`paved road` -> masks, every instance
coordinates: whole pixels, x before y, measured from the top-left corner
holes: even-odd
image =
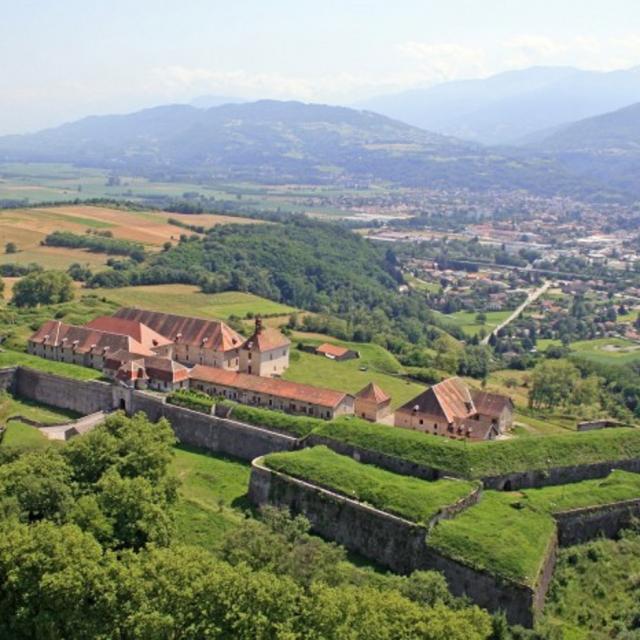
[[[487,345],[492,334],[496,334],[515,319],[532,303],[545,293],[552,285],[552,281],[546,281],[543,285],[531,293],[529,295],[525,301],[506,319],[500,324],[494,328],[492,332],[483,339],[482,339],[481,344]]]

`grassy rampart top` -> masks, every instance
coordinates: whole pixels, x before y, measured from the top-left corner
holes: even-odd
[[[429,544],[451,557],[474,567],[492,572],[530,586],[535,586],[550,542],[555,530],[554,513],[582,508],[595,507],[640,497],[640,475],[616,470],[606,478],[538,489],[530,489],[520,492],[506,492],[484,491],[479,503],[470,507],[452,520],[440,522],[429,537]]]
[[[443,508],[465,498],[478,486],[474,483],[460,480],[446,479],[430,482],[407,476],[396,474],[373,466],[359,463],[348,457],[337,454],[326,447],[320,446],[295,452],[270,454],[264,458],[265,465],[272,469],[329,489],[382,510],[424,525]]]
[[[640,458],[640,430],[625,428],[531,438],[475,443],[451,440],[418,432],[370,423],[353,418],[343,419],[318,426],[312,433],[341,442],[469,478],[482,478],[532,470],[543,470],[551,468]]]

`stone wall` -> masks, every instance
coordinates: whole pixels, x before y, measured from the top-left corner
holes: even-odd
[[[564,547],[582,543],[602,536],[610,538],[616,537],[621,529],[628,528],[640,515],[640,498],[632,500],[594,507],[572,510],[554,514],[557,523],[559,544]]]
[[[143,410],[153,422],[164,416],[169,420],[178,440],[183,443],[247,460],[272,452],[298,449],[298,440],[291,436],[231,420],[208,415],[173,405],[166,404],[162,396],[129,389],[101,381],[80,381],[23,367],[0,370],[0,384],[10,385],[13,379],[15,393],[22,397],[58,408],[71,410],[82,415],[122,408],[130,415]]]
[[[20,366],[16,373],[14,390],[17,395],[44,404],[63,409],[70,410],[82,415],[111,410],[113,406],[112,392],[110,384],[96,380],[82,381],[42,372]]]
[[[546,470],[520,472],[491,477],[482,478],[485,488],[500,490],[515,490],[573,483],[591,479],[603,478],[608,476],[613,468],[638,473],[640,473],[640,459],[633,459],[629,460],[615,460],[607,462],[560,467],[551,468]]]
[[[248,461],[271,452],[288,451],[298,448],[298,440],[294,437],[255,426],[198,412],[193,410],[165,403],[162,398],[140,391],[129,391],[129,403],[125,399],[126,411],[131,414],[143,410],[153,422],[163,417],[170,422],[178,440],[182,443],[208,450],[222,453]]]
[[[459,596],[466,595],[475,603],[491,611],[504,610],[510,623],[532,626],[536,609],[544,600],[544,593],[538,593],[525,586],[501,579],[486,572],[473,569],[442,555],[436,550],[428,546],[428,533],[427,528],[311,484],[268,469],[259,460],[255,460],[253,464],[248,498],[256,505],[270,504],[291,509],[295,513],[302,513],[310,520],[313,531],[398,573],[408,574],[416,570],[436,570],[443,573],[453,594]],[[549,581],[544,583],[545,590]]]
[[[7,391],[11,392],[14,387],[15,378],[17,373],[17,367],[8,367],[6,368],[0,368],[0,391]]]

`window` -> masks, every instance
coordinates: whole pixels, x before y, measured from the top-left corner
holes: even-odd
[[[420,425],[423,425],[424,424],[424,420],[422,419],[420,419],[419,422]]]

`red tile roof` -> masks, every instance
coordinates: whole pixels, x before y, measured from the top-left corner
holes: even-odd
[[[196,365],[191,371],[190,376],[192,380],[200,381],[234,388],[240,390],[269,395],[289,400],[299,401],[330,408],[335,408],[344,400],[347,394],[338,391],[316,387],[309,385],[278,379],[263,377],[200,365]]]
[[[498,394],[481,391],[472,391],[472,397],[477,410],[479,414],[495,419],[499,418],[505,408],[513,407],[513,402],[510,397]]]
[[[174,383],[189,379],[189,369],[181,364],[171,359],[157,356],[149,356],[141,357],[136,354],[125,351],[118,351],[106,357],[105,364],[105,368],[112,371],[121,371],[130,372],[139,368],[143,368],[148,378],[152,379],[165,381]]]
[[[171,344],[172,341],[153,330],[149,327],[137,321],[108,316],[101,316],[93,320],[84,326],[106,332],[118,334],[127,335],[150,349]]]
[[[316,349],[316,353],[321,354],[328,356],[335,357],[341,357],[349,353],[349,349],[341,346],[330,343],[325,343],[320,345]]]
[[[120,350],[126,350],[141,355],[154,355],[152,351],[129,336],[101,331],[94,329],[66,324],[60,321],[51,320],[46,322],[29,338],[29,342],[46,346],[67,348],[72,346],[75,353],[86,354],[104,355]]]
[[[457,377],[452,377],[435,385],[401,407],[398,411],[424,414],[426,415],[444,417],[448,423],[475,425],[478,429],[487,431],[491,421],[497,419],[506,406],[513,406],[511,398],[501,395],[475,391],[471,392],[461,379]]]
[[[356,394],[355,397],[361,399],[375,402],[378,404],[383,404],[389,402],[391,399],[379,386],[372,382]]]
[[[255,331],[253,335],[242,345],[242,348],[247,350],[263,352],[285,347],[290,346],[290,340],[276,329],[268,327],[261,327]]]
[[[182,316],[134,308],[120,308],[113,317],[139,322],[149,327],[154,331],[175,343],[184,344],[200,348],[208,348],[220,352],[226,352],[239,348],[245,339],[227,325],[221,321]]]

